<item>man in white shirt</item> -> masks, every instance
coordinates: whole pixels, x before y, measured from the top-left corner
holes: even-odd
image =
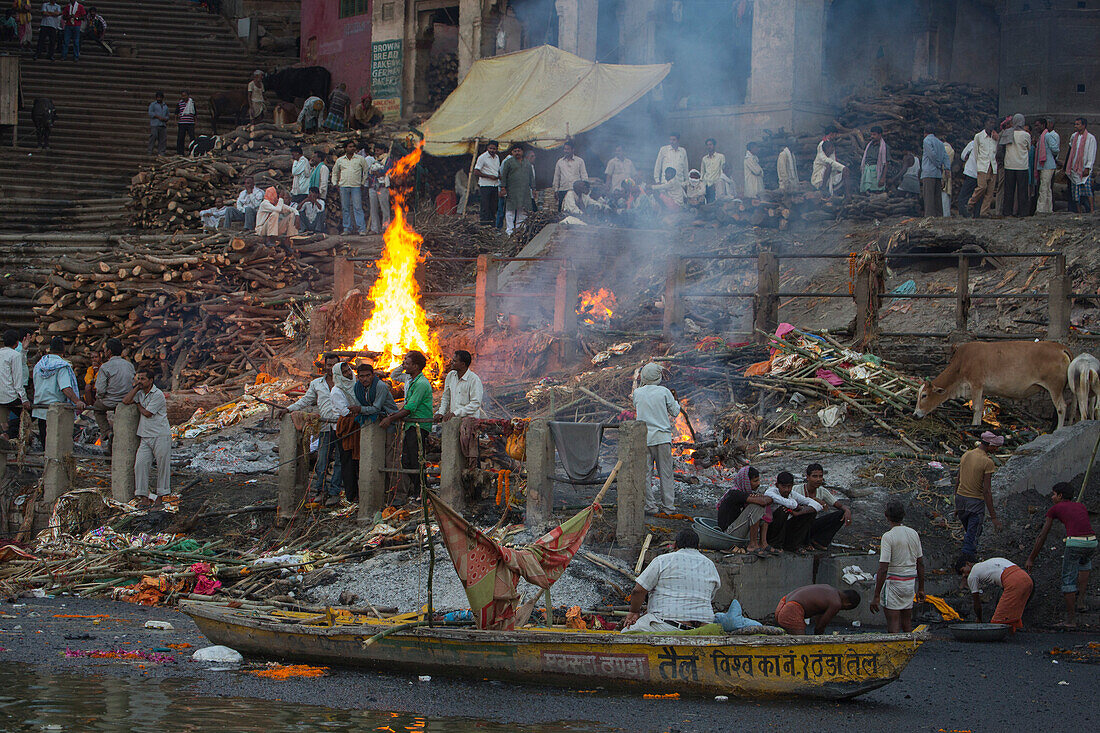
[[[1088,131],[1086,117],[1077,117],[1074,122],[1074,132],[1071,138],[1068,155],[1066,160],[1065,171],[1071,185],[1069,207],[1071,212],[1088,213],[1092,212],[1092,198],[1091,175],[1097,152],[1097,141],[1095,136]]]
[[[300,223],[298,228],[302,231],[325,234],[327,230],[326,221],[325,202],[321,197],[319,188],[311,187],[306,197],[300,204],[291,204],[298,212]]]
[[[809,535],[809,543],[816,550],[827,551],[834,537],[841,527],[851,524],[852,514],[848,506],[825,486],[824,469],[820,463],[812,463],[807,466],[805,474],[805,483],[802,488],[795,488],[794,493],[816,501],[824,507],[814,518]]]
[[[291,171],[292,179],[290,194],[291,194],[291,203],[298,204],[305,200],[308,193],[311,170],[308,159],[304,155],[300,146],[291,146],[292,167]]]
[[[686,149],[679,145],[679,133],[672,133],[669,137],[669,144],[660,148],[655,161],[653,176],[654,183],[661,184],[665,179],[665,170],[670,167],[676,169],[676,180],[681,186],[686,182],[689,166]]]
[[[994,624],[1008,624],[1014,632],[1022,628],[1022,615],[1033,590],[1033,580],[1024,569],[1002,557],[995,557],[976,564],[969,556],[963,555],[955,562],[955,570],[963,578],[972,595],[972,602],[976,623],[983,623],[982,591],[988,587],[999,586],[1004,588],[990,622]]]
[[[490,141],[485,152],[478,157],[474,169],[478,187],[480,206],[480,216],[479,220],[482,225],[494,226],[499,202],[499,179],[501,162],[498,153],[498,141]]]
[[[830,197],[846,191],[848,174],[848,168],[835,159],[835,146],[831,140],[823,140],[814,161],[811,179],[811,186]],[[843,185],[845,191],[841,191]]]
[[[625,157],[623,147],[620,143],[614,147],[614,155],[608,162],[605,168],[605,173],[608,183],[608,190],[612,192],[617,191],[625,180],[637,181],[638,173],[634,164],[630,159]]]
[[[20,340],[18,330],[8,328],[3,335],[3,346],[0,350],[0,434],[7,434],[9,430],[9,421],[10,413],[22,410],[29,410],[31,405],[26,387],[25,354],[17,349]]]
[[[154,383],[152,370],[144,368],[137,371],[134,385],[126,396],[122,398],[122,403],[127,405],[137,403],[140,415],[137,431],[139,443],[134,465],[135,475],[135,494],[142,507],[159,508],[164,497],[170,494],[171,433],[167,413],[166,399],[163,393]],[[157,475],[155,494],[150,495],[150,474],[154,461],[156,465]]]
[[[996,156],[998,139],[997,122],[994,118],[988,118],[983,130],[976,134],[973,140],[974,147],[971,156],[974,162],[977,183],[975,189],[968,202],[973,218],[990,216],[995,195],[997,172],[997,163]],[[981,209],[976,208],[981,201]]]
[[[917,532],[911,528],[903,526],[904,507],[900,501],[889,501],[884,513],[892,528],[882,535],[880,543],[880,560],[876,577],[876,585],[869,607],[872,613],[877,613],[882,605],[885,609],[888,631],[893,633],[912,632],[912,608],[915,600],[923,601],[925,572],[922,547]]]
[[[471,370],[472,356],[467,350],[456,350],[452,358],[447,365],[447,373],[439,407],[436,412],[436,422],[444,422],[456,417],[484,418],[484,412],[482,405],[484,397],[484,389],[480,378]]]
[[[713,203],[716,199],[716,186],[724,171],[726,160],[723,154],[716,152],[716,139],[708,138],[705,142],[706,154],[701,158],[700,167],[701,179],[706,187],[705,196],[706,203]]]
[[[787,145],[785,145],[778,155],[776,164],[779,187],[779,191],[783,193],[797,193],[800,189],[800,184],[795,159],[790,147],[793,143],[793,139],[789,139]]]
[[[60,3],[49,1],[42,3],[41,9],[42,17],[39,28],[39,35],[36,50],[34,54],[34,60],[43,55],[47,54],[50,61],[54,60],[55,54],[60,50],[62,27],[62,9]]]
[[[349,140],[345,145],[345,154],[336,160],[332,173],[332,182],[339,188],[341,201],[342,217],[341,234],[353,234],[353,215],[354,217],[354,234],[366,234],[366,227],[362,196],[362,187],[367,177],[367,160],[356,154],[356,143]]]
[[[964,163],[963,174],[963,182],[959,192],[959,211],[961,216],[975,218],[972,210],[968,209],[968,202],[977,185],[977,173],[976,158],[973,153],[975,144],[972,139],[963,149],[960,158]]]
[[[558,202],[560,211],[568,191],[573,190],[573,184],[579,181],[587,182],[588,176],[584,160],[574,154],[574,146],[572,142],[566,141],[563,146],[563,155],[556,163],[552,183]]]
[[[657,556],[638,577],[631,595],[631,607],[623,623],[623,629],[629,633],[666,633],[692,629],[715,622],[712,599],[722,582],[713,562],[698,551],[699,539],[695,530],[686,527],[678,533],[674,541],[675,551]],[[641,616],[641,609],[648,596],[647,613]]]
[[[470,467],[476,467],[479,454],[478,434],[474,427],[474,421],[486,417],[483,409],[484,389],[481,380],[470,368],[473,356],[466,350],[456,350],[453,356],[446,366],[447,372],[439,406],[435,413],[434,421],[438,423],[457,418],[461,422],[460,441],[462,451]]]
[[[312,380],[305,394],[279,413],[304,411],[314,406],[322,421],[317,453],[317,460],[314,475],[311,482],[312,502],[333,504],[338,503],[342,485],[340,457],[336,441],[335,422],[348,412],[348,406],[341,390],[335,386],[333,371],[341,361],[335,354],[326,353],[324,357],[324,375]],[[332,463],[331,479],[325,478]]]
[[[744,199],[751,200],[759,198],[764,190],[763,170],[758,157],[758,143],[750,142],[747,146],[743,165],[744,171]]]
[[[823,509],[820,503],[801,494],[793,492],[794,478],[791,473],[784,471],[778,474],[775,485],[765,491],[765,497],[772,499],[772,519],[767,531],[767,543],[773,547],[792,552],[802,551],[807,542],[817,512]]]
[[[1012,120],[1012,128],[1001,133],[1001,137],[997,144],[1004,146],[1004,156],[1005,180],[1002,216],[1026,217],[1030,214],[1028,193],[1029,163],[1029,153],[1031,145],[1031,135],[1024,129],[1025,117],[1021,114],[1014,114]]]
[[[226,228],[236,222],[241,222],[245,230],[252,231],[255,227],[256,214],[260,205],[264,199],[264,191],[255,186],[253,176],[243,178],[244,187],[237,198],[235,206],[227,208],[223,227]]]
[[[663,369],[657,364],[652,362],[643,366],[638,373],[640,385],[633,392],[632,397],[637,419],[647,424],[647,443],[650,467],[656,466],[660,487],[660,497],[656,495],[652,481],[647,477],[645,513],[652,515],[659,511],[669,514],[675,514],[675,484],[671,449],[672,435],[672,420],[680,414],[681,408],[670,389],[660,385]]]

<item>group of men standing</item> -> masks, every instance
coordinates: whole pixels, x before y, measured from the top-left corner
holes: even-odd
[[[106,339],[102,353],[94,355],[82,390],[72,363],[67,357],[67,345],[62,335],[52,337],[45,353],[30,370],[27,357],[32,334],[9,329],[3,333],[3,345],[0,349],[0,433],[14,440],[19,438],[19,420],[22,412],[29,412],[31,420],[36,421],[38,436],[43,446],[46,442],[47,412],[51,405],[64,405],[78,415],[86,409],[91,409],[104,447],[110,447],[114,437],[111,415],[120,404],[136,404],[139,414],[137,433],[139,443],[134,465],[137,502],[143,506],[158,506],[170,492],[170,462],[171,436],[165,394],[154,384],[155,372],[148,368],[137,368],[123,356],[124,344],[116,338]],[[151,488],[151,474],[155,463],[157,476],[155,488]]]
[[[49,0],[41,3],[39,30],[34,59],[46,56],[51,62],[59,51],[63,61],[67,58],[71,49],[74,62],[80,59],[82,38],[94,42],[109,54],[113,54],[113,47],[106,39],[107,22],[94,5],[85,7],[80,1],[57,2]],[[22,46],[30,46],[31,11],[29,2],[16,2],[17,38]]]

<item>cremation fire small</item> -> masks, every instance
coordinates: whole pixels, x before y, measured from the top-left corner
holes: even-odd
[[[588,290],[580,293],[581,303],[577,309],[577,313],[585,323],[605,325],[609,322],[617,305],[616,297],[610,289],[602,287],[597,290]]]

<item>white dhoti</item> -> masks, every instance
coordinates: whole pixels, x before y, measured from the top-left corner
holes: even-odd
[[[152,467],[155,461],[157,471],[156,496],[167,496],[170,492],[170,466],[171,438],[167,435],[154,438],[141,437],[135,460],[135,495],[140,496],[150,497],[150,475]]]
[[[916,584],[916,577],[888,576],[884,583],[881,595],[881,604],[886,608],[892,610],[905,610],[913,607],[915,598]]]
[[[679,632],[683,630],[681,627],[672,625],[663,620],[660,616],[651,613],[647,613],[639,617],[635,624],[622,631],[632,633],[660,633]]]

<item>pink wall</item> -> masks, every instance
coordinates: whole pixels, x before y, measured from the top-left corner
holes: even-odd
[[[371,71],[371,13],[373,2],[367,2],[366,13],[346,18],[339,18],[340,0],[301,0],[301,64],[306,65],[318,65],[326,67],[331,73],[333,89],[342,81],[347,84],[353,104],[370,91]]]

